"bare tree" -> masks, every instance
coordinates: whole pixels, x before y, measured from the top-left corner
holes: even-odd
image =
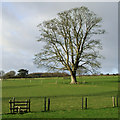
[[[49,69],[52,69],[57,70],[55,69],[63,70],[67,70],[70,72],[71,76],[71,83],[73,84],[77,83],[76,76],[76,71],[79,69],[83,69],[90,72],[94,71],[98,68],[100,68],[100,62],[97,60],[102,57],[99,53],[99,49],[103,49],[101,43],[99,39],[93,39],[93,35],[100,34],[104,34],[105,30],[101,28],[101,24],[102,18],[97,16],[94,12],[91,11],[87,8],[83,6],[79,8],[77,8],[71,9],[57,14],[59,15],[55,18],[44,22],[38,25],[40,33],[40,38],[38,41],[44,42],[44,46],[40,53],[36,54],[35,57],[34,62],[39,66],[37,67],[45,66]]]

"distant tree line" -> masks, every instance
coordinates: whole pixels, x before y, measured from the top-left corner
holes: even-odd
[[[62,73],[56,72],[54,73],[32,73],[28,75],[29,78],[33,78],[46,77],[65,77],[70,76],[70,75],[66,73]]]
[[[70,75],[64,72],[63,73],[57,72],[51,73],[45,72],[47,73],[32,73],[28,74],[29,71],[25,69],[22,69],[18,70],[18,71],[17,75],[15,71],[10,71],[6,73],[2,70],[0,72],[0,80],[2,78],[3,79],[18,78],[34,78],[49,77],[70,77]],[[96,75],[104,76],[108,76],[109,75],[109,76],[113,75],[114,76],[118,75],[118,73],[114,74],[109,74],[110,73],[105,74],[101,73],[99,74],[92,74],[92,76],[98,76]],[[88,75],[86,74],[82,71],[83,72],[79,71],[77,75],[77,76],[81,76]]]
[[[4,79],[17,78],[33,78],[48,77],[66,77],[71,76],[69,74],[65,73],[61,73],[57,72],[53,73],[32,73],[28,74],[29,71],[25,69],[21,69],[17,71],[19,72],[18,73],[17,75],[15,71],[10,71],[6,73],[5,72],[1,70],[0,73],[0,78]]]
[[[0,78],[4,79],[17,78],[26,78],[28,74],[28,70],[23,69],[19,69],[21,70],[18,70],[18,74],[17,75],[15,71],[10,71],[6,73],[2,70],[0,72]]]

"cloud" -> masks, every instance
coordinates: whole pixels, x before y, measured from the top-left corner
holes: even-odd
[[[116,71],[117,67],[118,55],[118,47],[117,43],[118,41],[117,34],[118,36],[117,25],[117,4],[115,3],[74,3],[76,2],[70,3],[63,3],[65,2],[57,3],[48,3],[50,2],[43,3],[37,2],[39,3],[30,2],[20,3],[16,3],[12,2],[14,3],[3,3],[2,8],[2,14],[3,12],[2,21],[2,43],[0,43],[0,47],[1,45],[3,49],[2,51],[3,55],[3,69],[6,71],[13,69],[17,70],[21,68],[25,68],[30,70],[31,72],[40,71],[44,71],[40,69],[37,69],[35,65],[33,63],[34,54],[38,53],[41,49],[43,45],[42,43],[38,43],[36,40],[38,39],[39,35],[39,31],[37,27],[38,24],[45,20],[48,20],[52,18],[56,17],[57,13],[71,8],[78,7],[82,6],[83,5],[87,6],[90,10],[94,11],[97,15],[102,17],[103,19],[103,26],[106,30],[107,31],[105,35],[99,37],[102,39],[103,47],[103,51],[101,51],[101,54],[107,58],[105,60],[101,60],[102,64],[102,68],[101,71],[107,72],[111,72]]]

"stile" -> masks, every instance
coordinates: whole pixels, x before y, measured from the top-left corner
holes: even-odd
[[[9,100],[10,112],[11,113],[15,113],[28,112],[28,109],[30,113],[30,98],[28,102],[28,100],[24,101],[15,101],[15,98],[12,99],[14,100]]]

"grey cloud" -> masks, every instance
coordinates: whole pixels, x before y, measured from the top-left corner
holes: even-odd
[[[60,3],[48,3],[50,2],[44,3],[39,3],[41,2],[36,3],[32,2],[33,3],[13,3],[7,4],[6,2],[3,6],[3,43],[5,44],[2,44],[3,48],[3,66],[4,70],[10,70],[13,68],[17,70],[18,69],[24,67],[29,68],[31,72],[38,71],[37,67],[33,64],[33,60],[34,54],[40,51],[43,45],[43,44],[39,43],[36,41],[39,34],[38,28],[36,26],[41,22],[45,20],[48,20],[52,18],[56,17],[57,13],[66,10],[71,9],[69,8],[79,7],[83,5],[88,7],[90,10],[94,11],[97,15],[102,17],[103,19],[103,26],[106,30],[106,34],[103,34],[105,35],[98,37],[102,39],[103,47],[103,51],[101,51],[101,54],[107,58],[105,60],[101,60],[102,64],[102,69],[100,70],[105,72],[103,73],[106,73],[111,72],[111,73],[117,69],[118,61],[118,40],[117,35],[118,37],[117,24],[117,4],[115,3],[73,3],[62,2]],[[39,71],[42,71],[41,68]]]

